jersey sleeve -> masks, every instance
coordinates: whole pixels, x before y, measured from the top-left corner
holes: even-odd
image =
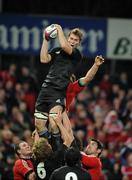
[[[30,167],[29,167],[28,163],[24,160],[20,160],[18,161],[17,161],[15,165],[16,167],[16,171],[20,174],[25,177],[31,173],[32,171],[33,173],[33,169]]]
[[[55,56],[57,51],[60,51],[62,49],[59,47],[57,47],[52,49],[49,51],[49,55],[50,54],[52,59],[54,59]]]
[[[75,95],[73,96],[75,96],[84,89],[85,86],[82,86],[79,82],[79,80],[78,80],[74,82],[69,84],[67,89],[67,93],[66,91],[67,95],[68,95],[72,93]]]
[[[84,166],[88,168],[93,168],[94,167],[95,168],[100,166],[100,163],[98,158],[96,157],[91,157],[90,155],[90,157],[81,153],[82,154],[82,158],[81,161]]]

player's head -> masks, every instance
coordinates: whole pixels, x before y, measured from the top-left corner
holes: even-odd
[[[15,152],[20,158],[24,158],[29,157],[32,155],[32,151],[31,147],[27,142],[23,141],[21,141],[21,142],[15,145],[14,148]]]
[[[72,147],[68,148],[68,149],[65,154],[65,161],[68,166],[74,166],[78,164],[80,164],[81,155],[79,150],[74,148],[75,147]]]
[[[39,161],[43,161],[50,156],[53,151],[52,152],[52,147],[51,146],[48,142],[48,140],[44,138],[40,138],[37,142],[35,142],[32,149],[33,153],[33,158]]]
[[[90,137],[89,142],[85,150],[86,154],[91,155],[96,155],[94,156],[99,157],[101,154],[103,150],[103,145],[99,140],[92,138],[91,139]]]
[[[72,29],[69,34],[68,37],[68,41],[72,47],[73,48],[75,48],[79,46],[81,41],[82,41],[83,34],[80,30],[79,28],[74,28],[76,29]]]

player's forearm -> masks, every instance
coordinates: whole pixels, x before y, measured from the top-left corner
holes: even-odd
[[[63,143],[68,147],[70,146],[72,141],[73,141],[73,138],[70,136],[65,128],[62,123],[59,123],[58,126],[60,130],[62,139],[63,139]]]
[[[71,125],[70,121],[66,112],[65,110],[63,113],[63,125],[66,130],[70,136],[74,139],[74,137]]]
[[[42,45],[40,53],[40,62],[43,63],[48,63],[50,60],[48,53],[48,44],[47,40],[44,39]]]
[[[72,48],[67,41],[67,39],[65,37],[62,29],[61,26],[58,25],[57,27],[58,31],[58,36],[60,44],[60,45],[65,52],[69,54],[73,53],[72,52]]]
[[[87,85],[87,83],[88,83],[93,79],[97,72],[99,68],[99,67],[95,62],[92,67],[90,69],[85,76],[86,77],[81,78],[81,82],[83,85]]]

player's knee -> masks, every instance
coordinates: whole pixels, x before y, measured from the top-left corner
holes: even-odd
[[[38,119],[35,119],[35,127],[39,132],[43,130],[46,124],[46,122],[42,120]]]

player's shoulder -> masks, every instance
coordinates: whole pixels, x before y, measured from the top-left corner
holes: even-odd
[[[80,50],[76,48],[75,47],[72,51],[72,54],[81,54]]]
[[[67,167],[66,165],[63,166],[58,168],[53,171],[56,173],[60,173],[61,175],[61,172],[65,170]]]
[[[59,52],[63,49],[60,47],[54,47],[56,48],[52,48],[49,52],[50,53],[54,53]]]
[[[15,165],[19,165],[22,164],[22,159],[18,159],[15,161]]]

